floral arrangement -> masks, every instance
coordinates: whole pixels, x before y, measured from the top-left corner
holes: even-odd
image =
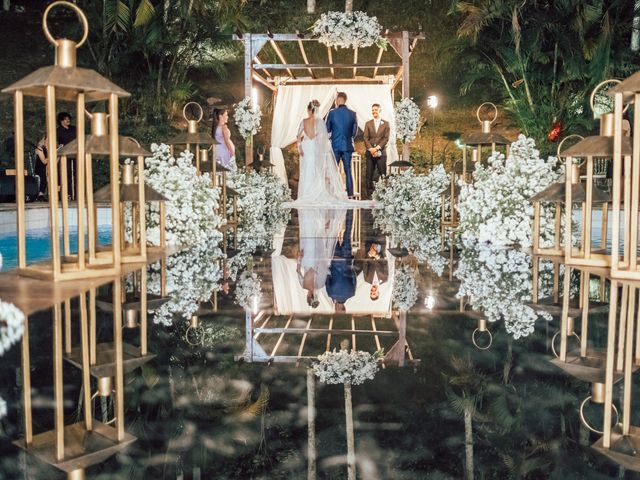
[[[318,357],[318,362],[313,364],[312,369],[321,382],[328,384],[340,384],[359,385],[374,378],[378,370],[378,361],[382,356],[382,351],[378,351],[373,354],[367,352],[343,349],[338,351],[326,352]]]
[[[242,137],[246,139],[252,135],[256,134],[261,129],[261,119],[262,113],[258,105],[254,106],[251,97],[246,97],[235,105],[234,118],[236,124]]]
[[[282,207],[283,202],[291,201],[291,190],[271,173],[239,172],[229,179],[229,186],[235,189],[239,194],[237,205],[239,218],[238,241],[238,253],[231,261],[231,278],[236,280],[238,272],[246,265],[246,259],[258,249],[270,246],[275,233],[285,227],[290,217],[290,210]]]
[[[420,110],[417,104],[410,98],[405,98],[395,104],[394,114],[396,131],[397,136],[403,144],[410,142],[416,138],[421,123]]]
[[[217,261],[223,255],[217,245],[221,238],[220,232],[214,232],[210,240],[203,244],[198,244],[168,257],[166,264],[166,292],[172,299],[163,305],[154,312],[154,322],[158,324],[171,325],[175,317],[190,318],[198,309],[200,302],[209,300],[214,291],[219,287],[218,283],[222,276],[222,272]],[[148,283],[148,291],[153,294],[159,295],[161,291],[161,267],[160,262],[150,265],[151,270]]]
[[[614,109],[614,98],[608,95],[606,89],[605,91],[599,90],[594,97],[594,104],[593,113],[594,119],[599,119],[602,114],[613,113]]]
[[[438,275],[442,274],[446,261],[440,254],[440,215],[441,193],[447,186],[449,182],[449,178],[442,165],[438,165],[427,175],[418,175],[411,169],[406,170],[397,175],[390,176],[376,183],[373,199],[380,203],[382,207],[373,211],[375,228],[386,234],[393,235],[401,231],[401,237],[396,238],[398,245],[405,248],[419,260],[428,262],[430,266]]]
[[[329,47],[351,48],[366,47],[370,46],[374,44],[382,48],[386,48],[388,42],[385,38],[381,36],[382,27],[379,23],[376,17],[370,17],[364,12],[360,11],[348,12],[332,11],[321,15],[311,28],[313,34],[317,36],[319,42]]]
[[[14,344],[19,341],[22,336],[24,327],[24,322],[25,318],[23,312],[14,305],[10,303],[0,300],[0,355],[2,355]]]
[[[211,179],[208,174],[198,175],[196,169],[192,164],[193,153],[183,151],[177,159],[171,156],[169,146],[164,144],[152,144],[151,149],[153,155],[145,159],[145,182],[168,199],[166,203],[166,244],[173,245],[203,244],[211,240],[212,234],[223,224],[223,220],[217,213],[220,190],[212,185]],[[147,239],[154,244],[159,244],[159,202],[147,203]]]
[[[483,311],[489,322],[504,320],[506,329],[516,339],[527,336],[534,331],[534,324],[539,316],[549,321],[552,319],[551,315],[542,312],[538,313],[524,303],[531,301],[532,287],[531,256],[519,250],[507,249],[492,245],[471,242],[463,242],[457,270],[454,274],[462,281],[457,298],[467,296],[473,309]],[[549,280],[551,270],[543,263],[540,273],[541,283],[540,295],[543,297],[552,284]]]
[[[247,310],[252,310],[256,304],[256,301],[259,304],[262,295],[261,290],[261,281],[257,274],[245,270],[241,275],[236,285],[235,296],[237,304]]]
[[[557,162],[556,158],[550,157],[546,160],[541,158],[533,140],[520,135],[517,141],[511,144],[509,158],[497,152],[489,158],[487,167],[477,164],[473,176],[475,181],[471,184],[461,183],[461,190],[458,203],[459,223],[458,231],[464,239],[475,239],[480,242],[489,242],[495,245],[511,245],[516,244],[527,247],[532,243],[532,231],[533,206],[529,199],[560,178],[555,169]],[[553,206],[547,206],[543,211],[541,217],[542,245],[553,240]]]
[[[404,265],[395,271],[393,290],[393,301],[398,309],[402,311],[408,311],[416,303],[418,296],[418,290],[415,273],[408,265]]]

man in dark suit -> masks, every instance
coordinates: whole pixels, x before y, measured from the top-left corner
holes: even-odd
[[[338,166],[342,160],[346,178],[346,188],[348,197],[353,199],[353,180],[351,170],[351,159],[354,149],[354,141],[357,131],[357,120],[356,113],[346,106],[347,96],[345,92],[338,92],[336,100],[336,108],[330,111],[326,121],[327,131],[331,138],[332,146]]]
[[[386,175],[386,146],[389,140],[390,129],[389,124],[380,117],[381,106],[375,102],[372,106],[372,116],[374,117],[365,124],[363,138],[367,150],[365,155],[366,161],[366,193],[370,199],[374,189],[374,181],[376,181],[382,176]]]
[[[365,242],[365,248],[362,253],[364,257],[360,262],[362,266],[362,271],[365,282],[371,284],[370,293],[370,299],[376,301],[379,297],[379,293],[380,285],[387,282],[389,276],[387,259],[385,257],[384,239],[375,238]]]
[[[76,127],[71,124],[71,117],[69,113],[65,112],[60,112],[57,117],[58,126],[56,130],[57,142],[59,146],[63,146],[76,139]],[[76,159],[72,157],[67,157],[67,178],[68,194],[71,199],[75,199],[75,195],[76,187],[75,183]],[[61,171],[59,170],[59,176]]]
[[[345,313],[345,302],[355,295],[357,275],[354,269],[354,259],[351,242],[351,232],[353,220],[353,210],[347,210],[346,217],[345,230],[337,242],[326,283],[326,290],[328,294],[334,301],[336,313]]]

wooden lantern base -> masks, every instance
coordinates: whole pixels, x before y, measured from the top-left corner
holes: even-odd
[[[593,444],[592,448],[612,461],[626,469],[640,472],[640,428],[634,426],[630,426],[629,435],[623,436],[620,423],[612,429],[611,436],[611,448],[603,448],[603,437]]]
[[[96,362],[90,368],[91,375],[96,378],[113,377],[116,375],[115,347],[114,343],[109,342],[96,345]],[[123,365],[125,374],[130,372],[147,363],[157,356],[154,354],[141,355],[141,348],[124,343],[123,346]],[[77,368],[82,369],[82,353],[80,348],[75,348],[69,353],[64,355],[64,359]]]
[[[61,272],[56,272],[51,261],[46,261],[32,264],[18,270],[19,275],[41,280],[58,281],[65,281],[78,280],[117,275],[120,271],[119,266],[115,267],[111,264],[97,265],[86,268],[81,270],[76,262],[61,262]]]
[[[93,431],[87,431],[83,423],[72,424],[64,428],[65,447],[64,460],[56,461],[56,433],[54,429],[34,436],[31,445],[26,445],[24,439],[14,441],[15,445],[49,465],[68,473],[81,469],[87,468],[102,462],[125,448],[137,440],[134,436],[126,433],[123,440],[118,442],[115,428],[93,420]]]

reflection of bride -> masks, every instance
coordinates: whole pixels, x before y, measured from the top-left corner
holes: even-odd
[[[308,116],[300,122],[297,137],[298,152],[300,156],[300,171],[297,200],[284,205],[294,207],[316,207],[325,208],[371,206],[372,202],[357,201],[348,199],[333,152],[325,123],[318,111],[320,104],[316,99],[308,103],[307,110]]]
[[[300,284],[306,292],[307,304],[313,308],[317,308],[319,304],[315,291],[322,289],[325,285],[339,233],[345,219],[346,211],[323,210],[310,211],[304,210],[299,211],[300,252],[298,256],[296,270]]]

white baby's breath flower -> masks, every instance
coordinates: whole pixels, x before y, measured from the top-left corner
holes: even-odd
[[[318,37],[319,42],[329,47],[352,48],[356,48],[367,47],[375,44],[386,49],[387,42],[385,38],[381,36],[382,27],[378,22],[377,18],[368,16],[365,12],[359,11],[348,12],[332,11],[327,13],[323,13],[311,28],[314,35]]]
[[[378,370],[378,360],[382,355],[381,351],[371,354],[367,352],[343,349],[339,351],[326,352],[318,357],[318,362],[313,364],[312,369],[321,382],[329,384],[342,384],[359,385],[374,378]]]

